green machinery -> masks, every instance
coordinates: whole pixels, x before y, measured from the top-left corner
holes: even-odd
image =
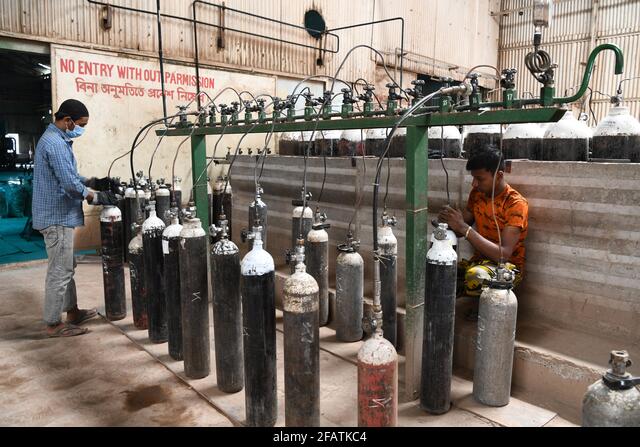
[[[429,127],[494,124],[557,122],[566,111],[553,106],[574,102],[580,99],[586,91],[593,72],[596,57],[601,51],[610,50],[615,54],[615,74],[622,74],[624,65],[623,52],[614,44],[604,44],[595,48],[589,57],[579,91],[574,96],[556,98],[553,76],[544,82],[538,99],[518,99],[513,80],[514,71],[504,70],[502,82],[502,102],[481,103],[480,93],[474,89],[468,105],[453,107],[451,97],[441,97],[438,106],[425,107],[415,112],[413,117],[404,120],[400,127],[407,127],[406,148],[406,244],[405,263],[406,299],[405,342],[406,370],[405,380],[407,397],[413,398],[417,395],[420,379],[424,291],[425,283],[425,262],[428,243],[427,237],[428,219],[428,177],[427,132]],[[325,107],[317,116],[313,110],[306,110],[304,115],[295,116],[292,105],[286,113],[283,107],[276,107],[272,116],[268,118],[262,109],[255,119],[249,111],[241,119],[236,112],[221,117],[220,123],[215,123],[215,116],[206,123],[202,120],[198,123],[175,128],[157,130],[158,135],[191,137],[194,198],[198,210],[208,210],[207,177],[203,174],[207,165],[205,136],[210,135],[303,131],[384,128],[392,128],[402,113],[390,102],[386,110],[374,111],[372,105],[364,103],[364,112],[353,112],[352,108],[343,106],[342,112],[335,113]],[[209,228],[208,211],[198,211],[204,228]],[[538,108],[524,108],[534,105]],[[491,108],[498,110],[480,110]]]

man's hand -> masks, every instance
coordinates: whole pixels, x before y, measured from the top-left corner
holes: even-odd
[[[102,192],[97,192],[93,194],[93,199],[91,203],[93,205],[117,205],[118,199],[116,195],[110,191],[106,191]]]
[[[459,209],[455,209],[448,206],[445,206],[438,216],[438,221],[442,223],[446,223],[450,229],[458,234],[464,234],[467,229],[468,225],[465,221],[462,213]]]
[[[97,191],[112,191],[116,187],[120,185],[114,178],[106,177],[99,179],[95,177],[92,177],[86,180],[85,186]]]

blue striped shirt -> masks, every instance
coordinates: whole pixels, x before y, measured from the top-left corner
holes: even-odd
[[[59,225],[73,228],[84,225],[84,216],[82,204],[90,191],[84,185],[85,178],[80,176],[77,170],[77,163],[72,150],[72,142],[63,131],[57,128],[54,124],[50,124],[38,142],[35,153],[32,208],[33,228],[38,231],[53,225]]]

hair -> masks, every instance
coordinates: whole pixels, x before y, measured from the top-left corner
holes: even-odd
[[[493,174],[497,170],[505,171],[505,160],[500,150],[494,145],[490,145],[478,151],[473,155],[471,156],[466,165],[466,170],[469,171],[481,169],[485,169]]]
[[[66,117],[70,117],[74,121],[84,117],[89,117],[89,113],[87,107],[81,102],[77,100],[73,99],[68,99],[61,104],[58,111],[54,114],[55,120],[60,120]]]

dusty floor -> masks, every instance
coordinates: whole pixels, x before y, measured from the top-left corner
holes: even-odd
[[[156,345],[149,343],[146,332],[134,329],[130,315],[122,321],[111,323],[100,317],[89,323],[91,334],[67,339],[48,339],[43,336],[42,312],[45,265],[37,262],[17,269],[0,268],[0,426],[223,426],[242,425],[244,420],[244,393],[226,394],[217,390],[212,352],[212,375],[202,380],[188,380],[184,377],[182,363],[174,361],[168,356],[166,344]],[[515,399],[505,408],[488,408],[475,403],[471,395],[471,382],[454,376],[452,387],[453,410],[442,416],[431,416],[420,410],[417,401],[400,403],[399,426],[572,426],[552,412]],[[323,426],[356,426],[356,356],[360,343],[337,343],[333,329],[321,328],[321,422]],[[80,308],[97,307],[101,312],[104,307],[100,264],[80,262],[76,275]],[[278,426],[284,425],[284,390],[281,313],[278,311]]]

